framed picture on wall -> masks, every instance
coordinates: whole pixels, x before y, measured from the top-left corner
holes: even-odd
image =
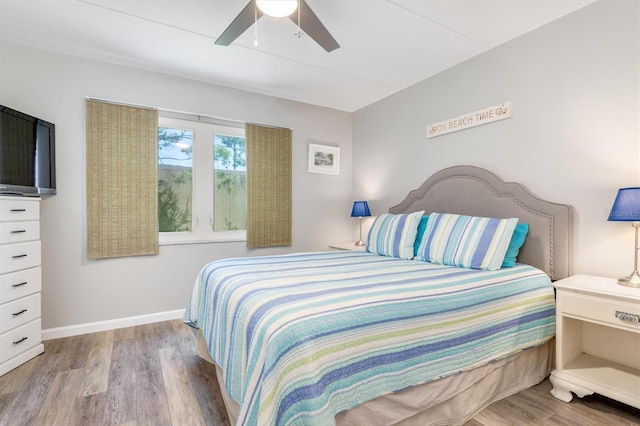
[[[340,152],[340,148],[338,147],[314,144],[309,144],[308,169],[308,173],[316,173],[337,175],[339,174]]]

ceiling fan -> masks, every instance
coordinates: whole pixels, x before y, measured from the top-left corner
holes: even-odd
[[[287,1],[269,0],[251,0],[240,13],[216,40],[215,44],[225,46],[229,45],[261,17],[265,14],[278,17],[287,17],[297,25],[305,33],[309,36],[328,52],[330,52],[340,47],[340,46],[308,5],[305,0],[291,0]],[[273,11],[270,6],[276,7]],[[301,36],[300,32],[295,35]]]

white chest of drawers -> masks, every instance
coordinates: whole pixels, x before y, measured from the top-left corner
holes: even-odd
[[[39,198],[6,197],[0,195],[0,376],[45,351],[41,339],[41,260],[39,214]]]
[[[615,279],[581,275],[577,275],[554,283],[557,292],[556,341],[556,369],[551,374],[551,381],[554,387],[551,393],[557,398],[568,403],[573,397],[572,392],[581,397],[595,392],[640,409],[640,289],[618,285]]]

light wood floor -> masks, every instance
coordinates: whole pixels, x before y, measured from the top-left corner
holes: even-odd
[[[0,425],[58,425],[62,426],[89,425],[229,425],[218,389],[213,366],[200,359],[195,352],[196,339],[193,330],[176,320],[103,332],[45,341],[45,353],[0,377]],[[548,379],[539,385],[492,404],[468,422],[466,426],[535,425],[640,425],[640,410],[597,396],[576,399],[568,404],[554,399],[549,392],[551,387]]]

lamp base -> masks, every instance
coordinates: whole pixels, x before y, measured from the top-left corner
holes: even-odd
[[[638,271],[634,271],[631,275],[624,277],[618,279],[618,284],[626,286],[639,288],[640,286],[640,275]]]
[[[367,242],[360,240],[358,241],[353,245],[358,246],[365,246]]]

